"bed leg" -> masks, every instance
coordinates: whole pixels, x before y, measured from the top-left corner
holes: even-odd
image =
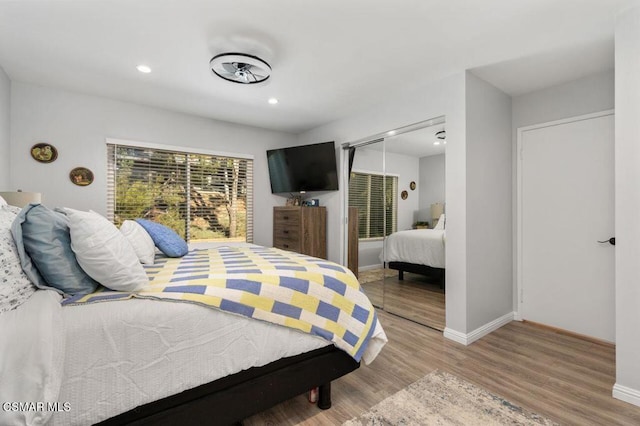
[[[324,384],[319,387],[319,392],[318,407],[323,410],[329,409],[332,405],[331,396],[331,382]]]
[[[398,278],[401,282],[404,278],[404,271],[402,270],[397,271],[399,272]]]

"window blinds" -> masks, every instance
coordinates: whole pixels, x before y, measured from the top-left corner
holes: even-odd
[[[358,207],[359,225],[359,238],[363,239],[372,238],[380,238],[395,232],[397,228],[397,177],[393,176],[356,172],[352,172],[349,184],[349,207]]]
[[[253,160],[244,158],[237,158],[114,144],[107,144],[108,167],[107,180],[107,206],[108,218],[119,226],[126,219],[144,218],[158,222],[170,227],[188,241],[205,241],[228,240],[253,242],[253,236],[253,193]]]

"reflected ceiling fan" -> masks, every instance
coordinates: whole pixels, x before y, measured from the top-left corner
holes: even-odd
[[[255,56],[241,53],[223,53],[213,57],[210,62],[211,70],[220,77],[228,81],[243,84],[254,84],[263,82],[269,78],[271,73],[271,68],[269,64],[263,60]]]

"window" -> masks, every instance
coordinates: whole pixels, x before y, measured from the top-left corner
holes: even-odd
[[[396,231],[397,227],[397,176],[393,176],[368,173],[354,172],[350,175],[349,190],[349,206],[358,208],[359,228],[359,239],[381,238]]]
[[[188,241],[206,241],[227,240],[252,242],[252,213],[253,159],[238,158],[108,143],[107,148],[108,163],[107,190],[107,209],[109,219],[117,225],[128,219],[144,218],[161,223],[171,228]]]

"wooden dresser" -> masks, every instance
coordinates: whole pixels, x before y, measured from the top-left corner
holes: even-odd
[[[286,207],[274,207],[273,243],[274,247],[286,250],[293,251],[312,256],[327,259],[326,227],[326,207],[310,207],[288,206]]]

